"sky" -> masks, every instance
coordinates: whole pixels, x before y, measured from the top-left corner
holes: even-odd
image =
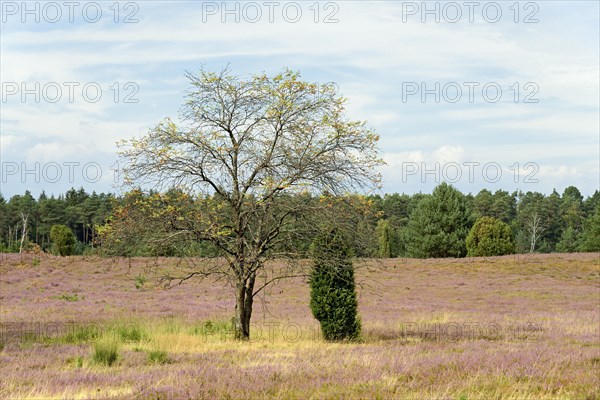
[[[73,187],[88,191],[121,193],[122,176],[116,141],[142,135],[166,117],[176,118],[189,83],[184,74],[204,69],[218,71],[228,65],[234,74],[242,76],[265,72],[272,75],[286,68],[300,72],[303,80],[322,83],[336,82],[340,96],[347,98],[347,118],[364,121],[380,135],[380,154],[387,164],[380,169],[383,179],[382,193],[428,193],[443,180],[464,192],[476,194],[480,189],[551,193],[575,184],[586,197],[600,188],[600,10],[598,1],[481,1],[466,2],[429,1],[258,1],[254,2],[148,1],[66,1],[46,2],[0,1],[0,78],[2,92],[0,106],[0,192],[5,198],[28,191],[58,195]]]

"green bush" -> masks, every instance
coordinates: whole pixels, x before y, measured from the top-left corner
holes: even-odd
[[[74,254],[75,244],[76,241],[75,236],[71,230],[67,226],[63,225],[53,225],[50,231],[50,239],[54,246],[55,252],[62,256],[68,256]]]
[[[347,240],[336,229],[330,229],[325,233],[318,236],[313,243],[311,251],[314,263],[309,282],[311,291],[310,308],[315,318],[319,321],[324,338],[330,340],[359,339],[361,326],[357,313],[357,301],[351,251]]]
[[[117,360],[119,356],[119,347],[117,342],[109,340],[105,340],[94,343],[93,350],[92,359],[94,363],[102,365],[109,366],[113,365]]]
[[[482,256],[497,256],[514,253],[515,246],[509,225],[495,218],[486,216],[478,219],[471,229],[466,239],[467,255],[475,257]]]

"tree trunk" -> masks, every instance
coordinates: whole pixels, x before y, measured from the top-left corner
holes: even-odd
[[[238,282],[236,286],[236,292],[235,325],[235,338],[238,340],[248,340],[250,337],[250,321],[252,312],[253,300],[253,291],[255,280],[255,273],[252,273],[249,277],[244,280]]]

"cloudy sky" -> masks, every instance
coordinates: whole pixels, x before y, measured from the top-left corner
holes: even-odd
[[[238,76],[261,72],[275,73],[286,67],[301,72],[303,79],[314,82],[336,82],[347,103],[349,118],[364,120],[381,135],[380,150],[387,163],[381,170],[384,181],[383,192],[427,192],[444,179],[463,191],[477,193],[481,188],[549,192],[575,184],[586,196],[598,189],[600,176],[599,77],[599,5],[598,1],[466,2],[337,1],[333,2],[202,2],[198,1],[72,2],[1,1],[0,64],[2,92],[0,120],[1,192],[6,198],[29,189],[35,196],[43,190],[59,195],[72,186],[98,191],[119,191],[120,176],[115,141],[141,135],[166,116],[176,117],[188,85],[184,71],[219,70],[228,64]]]

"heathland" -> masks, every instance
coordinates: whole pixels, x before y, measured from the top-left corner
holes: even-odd
[[[304,278],[287,279],[268,287],[255,304],[249,341],[234,341],[230,322],[235,304],[233,290],[226,282],[192,279],[167,291],[158,282],[163,273],[191,269],[203,259],[67,257],[0,254],[0,398],[16,399],[111,398],[119,399],[306,398],[491,399],[600,399],[600,260],[597,253],[574,254],[514,255],[498,257],[450,259],[402,259],[364,260],[357,264],[358,299],[363,331],[361,341],[329,343],[321,339],[319,327],[309,311],[309,288]]]

